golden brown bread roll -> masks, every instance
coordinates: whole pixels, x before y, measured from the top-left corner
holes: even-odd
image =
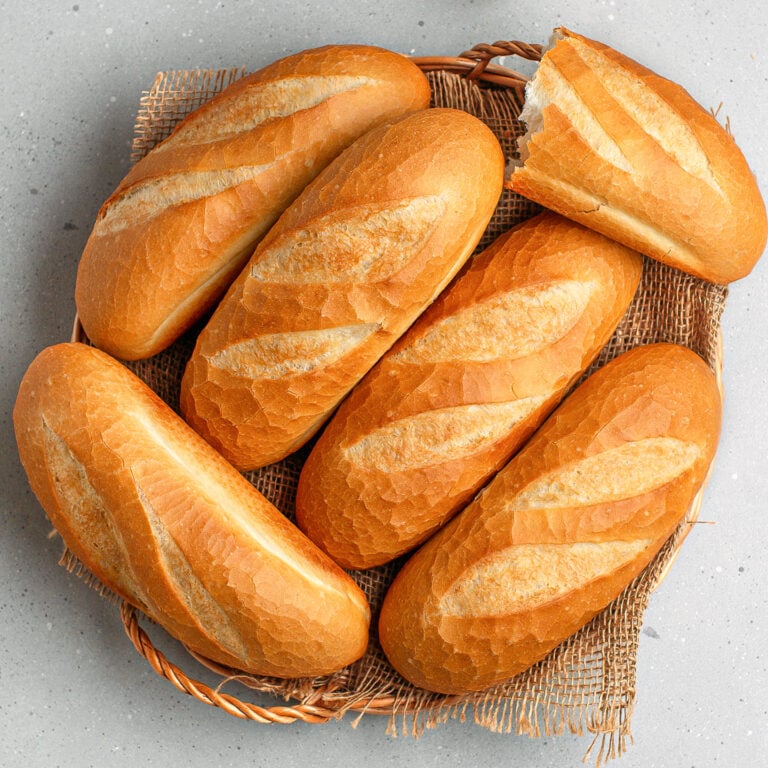
[[[417,686],[449,694],[482,689],[509,678],[538,661],[610,603],[649,562],[684,517],[713,460],[719,433],[721,403],[716,378],[699,356],[684,347],[662,344],[632,349],[599,370],[569,396],[526,445],[469,506],[414,554],[396,577],[385,598],[379,619],[379,636],[384,651],[395,669]]]
[[[202,331],[181,383],[181,408],[187,421],[240,470],[271,464],[305,444],[353,386],[445,287],[477,245],[498,201],[503,181],[503,155],[496,137],[479,119],[459,110],[429,109],[406,116],[359,139],[320,174],[272,228]]]
[[[22,380],[13,415],[18,448],[33,491],[71,552],[107,587],[149,615],[194,651],[219,663],[258,674],[286,677],[313,676],[330,673],[356,660],[366,650],[369,616],[367,600],[352,580],[310,542],[145,385],[117,361],[92,347],[75,343],[52,346],[38,355]]]
[[[172,134],[135,165],[101,209],[79,264],[76,288],[77,311],[87,335],[97,346],[124,360],[151,356],[170,344],[216,303],[252,253],[257,242],[311,179],[349,144],[372,128],[398,116],[428,106],[431,91],[419,67],[402,55],[369,46],[342,45],[318,48],[287,57],[236,82],[182,121]]]
[[[297,521],[301,529],[337,562],[347,568],[368,568],[388,561],[415,547],[446,522],[521,446],[607,342],[633,298],[643,268],[641,255],[553,213],[543,213],[500,237],[473,262],[377,364],[340,407],[314,447],[301,472],[296,502]]]
[[[521,119],[527,123],[528,133],[520,141],[521,165],[513,170],[508,186],[537,202],[649,256],[712,282],[727,283],[746,275],[762,255],[768,235],[767,213],[757,183],[733,137],[682,88],[605,45],[559,28],[526,90],[526,103]]]

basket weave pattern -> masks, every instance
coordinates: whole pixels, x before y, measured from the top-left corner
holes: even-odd
[[[198,659],[227,681],[232,678],[257,691],[296,703],[290,705],[262,707],[197,682],[165,658],[141,627],[142,615],[124,603],[120,611],[130,639],[156,672],[186,692],[233,715],[262,722],[323,722],[349,711],[389,714],[391,730],[415,732],[451,717],[472,713],[476,722],[493,729],[533,735],[592,732],[598,762],[621,753],[630,734],[630,721],[634,701],[637,646],[645,606],[699,512],[700,495],[688,517],[649,567],[609,607],[537,665],[507,683],[481,693],[450,697],[415,689],[392,669],[379,648],[375,630],[379,606],[400,562],[352,574],[370,600],[373,615],[371,641],[363,659],[331,676],[309,680],[282,680],[250,676]],[[661,340],[687,345],[720,373],[720,319],[728,291],[647,259],[638,294],[615,334],[593,365],[592,371],[628,348]],[[461,108],[482,119],[495,132],[509,161],[517,155],[516,140],[525,130],[518,118],[523,105],[525,77],[491,62],[495,56],[517,55],[536,60],[541,47],[511,41],[478,47],[453,59],[427,58],[417,60],[430,81],[434,106]],[[136,161],[167,135],[179,119],[245,73],[243,69],[162,73],[141,100],[131,158]],[[195,338],[194,330],[168,350],[151,359],[128,364],[177,412],[179,382]],[[306,449],[277,464],[247,474],[248,479],[288,517],[293,517],[294,493]],[[538,206],[506,190],[478,249],[485,247],[501,233],[539,212]],[[72,569],[80,568],[67,553],[62,561]]]

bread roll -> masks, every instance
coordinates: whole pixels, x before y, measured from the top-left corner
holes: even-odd
[[[552,213],[543,213],[497,239],[431,306],[344,401],[315,445],[301,472],[296,503],[297,522],[306,534],[345,568],[365,568],[380,565],[413,548],[446,522],[520,447],[607,342],[625,312],[638,286],[643,263],[639,254]]]
[[[431,539],[405,565],[389,588],[380,614],[379,635],[384,652],[396,670],[417,686],[447,694],[480,690],[510,678],[534,664],[608,605],[650,561],[686,514],[714,456],[719,433],[721,403],[713,371],[694,353],[676,345],[661,344],[632,349],[602,368],[570,395],[520,452],[464,511]]]
[[[376,125],[429,105],[430,91],[425,77],[415,64],[402,55],[372,47],[348,45],[319,48],[292,55],[238,81],[183,120],[172,134],[135,165],[102,207],[79,264],[76,287],[77,310],[86,333],[96,345],[122,359],[146,358],[165,348],[215,304],[252,253],[256,243],[311,179],[350,143]]]
[[[753,174],[731,136],[685,90],[608,47],[561,28],[554,32],[552,47],[544,55],[533,80],[527,85],[523,118],[529,131],[520,141],[521,165],[513,170],[509,187],[541,204],[656,259],[711,282],[728,283],[748,274],[765,249],[768,226],[765,206]]]
[[[33,361],[22,381],[13,415],[20,456],[34,493],[73,554],[106,586],[145,613],[196,652],[219,663],[252,673],[292,678],[328,674],[356,660],[366,650],[369,614],[366,598],[349,577],[309,541],[146,386],[118,362],[90,346],[74,343],[47,348]]]
[[[496,137],[480,120],[460,110],[431,108],[402,118],[361,138],[330,165],[299,197],[264,239],[200,335],[182,381],[181,408],[187,421],[241,471],[273,463],[305,444],[354,385],[444,288],[475,248],[497,204],[503,181],[503,155]]]

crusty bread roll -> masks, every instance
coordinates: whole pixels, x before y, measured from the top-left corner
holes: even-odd
[[[13,415],[20,456],[34,493],[73,554],[108,588],[145,612],[193,650],[217,662],[249,672],[290,678],[330,673],[356,660],[366,649],[369,618],[368,602],[353,581],[315,546],[133,374],[106,354],[84,344],[72,343],[46,348],[33,362],[22,380]]]
[[[502,188],[504,159],[499,143],[488,127],[468,113],[451,109],[427,109],[366,134],[331,163],[284,214],[264,239],[201,333],[182,380],[180,405],[187,421],[240,470],[271,464],[296,450],[312,436],[346,394],[443,289],[475,248],[496,206]]]
[[[292,55],[238,81],[184,119],[167,138],[136,164],[102,207],[79,264],[76,287],[76,308],[86,333],[97,346],[124,360],[148,357],[166,347],[214,305],[243,266],[259,240],[311,179],[349,144],[374,126],[429,105],[430,91],[425,77],[415,64],[401,55],[370,46],[327,46]]]
[[[768,232],[765,206],[754,177],[730,134],[683,89],[607,46],[559,28],[527,89],[523,118],[529,131],[520,141],[521,165],[513,170],[508,186],[541,204],[656,259],[714,283],[727,283],[747,275],[764,251]]]
[[[469,266],[379,362],[340,407],[314,447],[301,472],[296,502],[297,522],[306,534],[345,568],[367,568],[387,562],[415,547],[446,522],[520,447],[607,342],[635,294],[642,270],[641,255],[553,213],[543,213],[500,237]]]
[[[660,344],[632,349],[599,370],[569,396],[526,445],[471,504],[413,555],[396,577],[384,599],[378,631],[383,650],[397,671],[417,686],[444,693],[480,690],[511,677],[538,661],[610,603],[649,562],[684,517],[713,460],[719,433],[721,402],[713,371],[693,352],[677,345]]]

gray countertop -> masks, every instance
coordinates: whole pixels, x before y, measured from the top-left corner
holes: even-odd
[[[317,2],[106,2],[3,2],[0,35],[2,141],[0,313],[2,461],[0,465],[0,581],[5,591],[0,603],[0,766],[180,766],[401,765],[578,766],[589,744],[589,736],[526,737],[494,734],[472,724],[451,720],[418,738],[388,736],[385,719],[373,716],[318,725],[263,725],[241,721],[181,694],[148,667],[125,637],[117,610],[57,564],[61,544],[48,538],[49,525],[29,489],[16,455],[11,412],[20,376],[40,348],[69,338],[74,309],[72,297],[77,260],[99,207],[126,172],[138,99],[159,70],[240,66],[255,69],[288,53],[330,42],[366,42],[413,54],[456,54],[477,43],[509,38],[543,43],[558,23],[608,43],[681,84],[704,106],[722,109],[765,194],[768,190],[768,50],[768,7],[764,3],[648,0],[644,2],[553,0],[426,2],[366,0]],[[632,746],[616,764],[626,768],[760,766],[768,750],[768,660],[765,649],[768,568],[764,519],[768,489],[767,328],[768,259],[763,259],[749,277],[732,285],[723,323],[725,407],[723,436],[700,519],[677,560],[646,612],[640,647]]]

